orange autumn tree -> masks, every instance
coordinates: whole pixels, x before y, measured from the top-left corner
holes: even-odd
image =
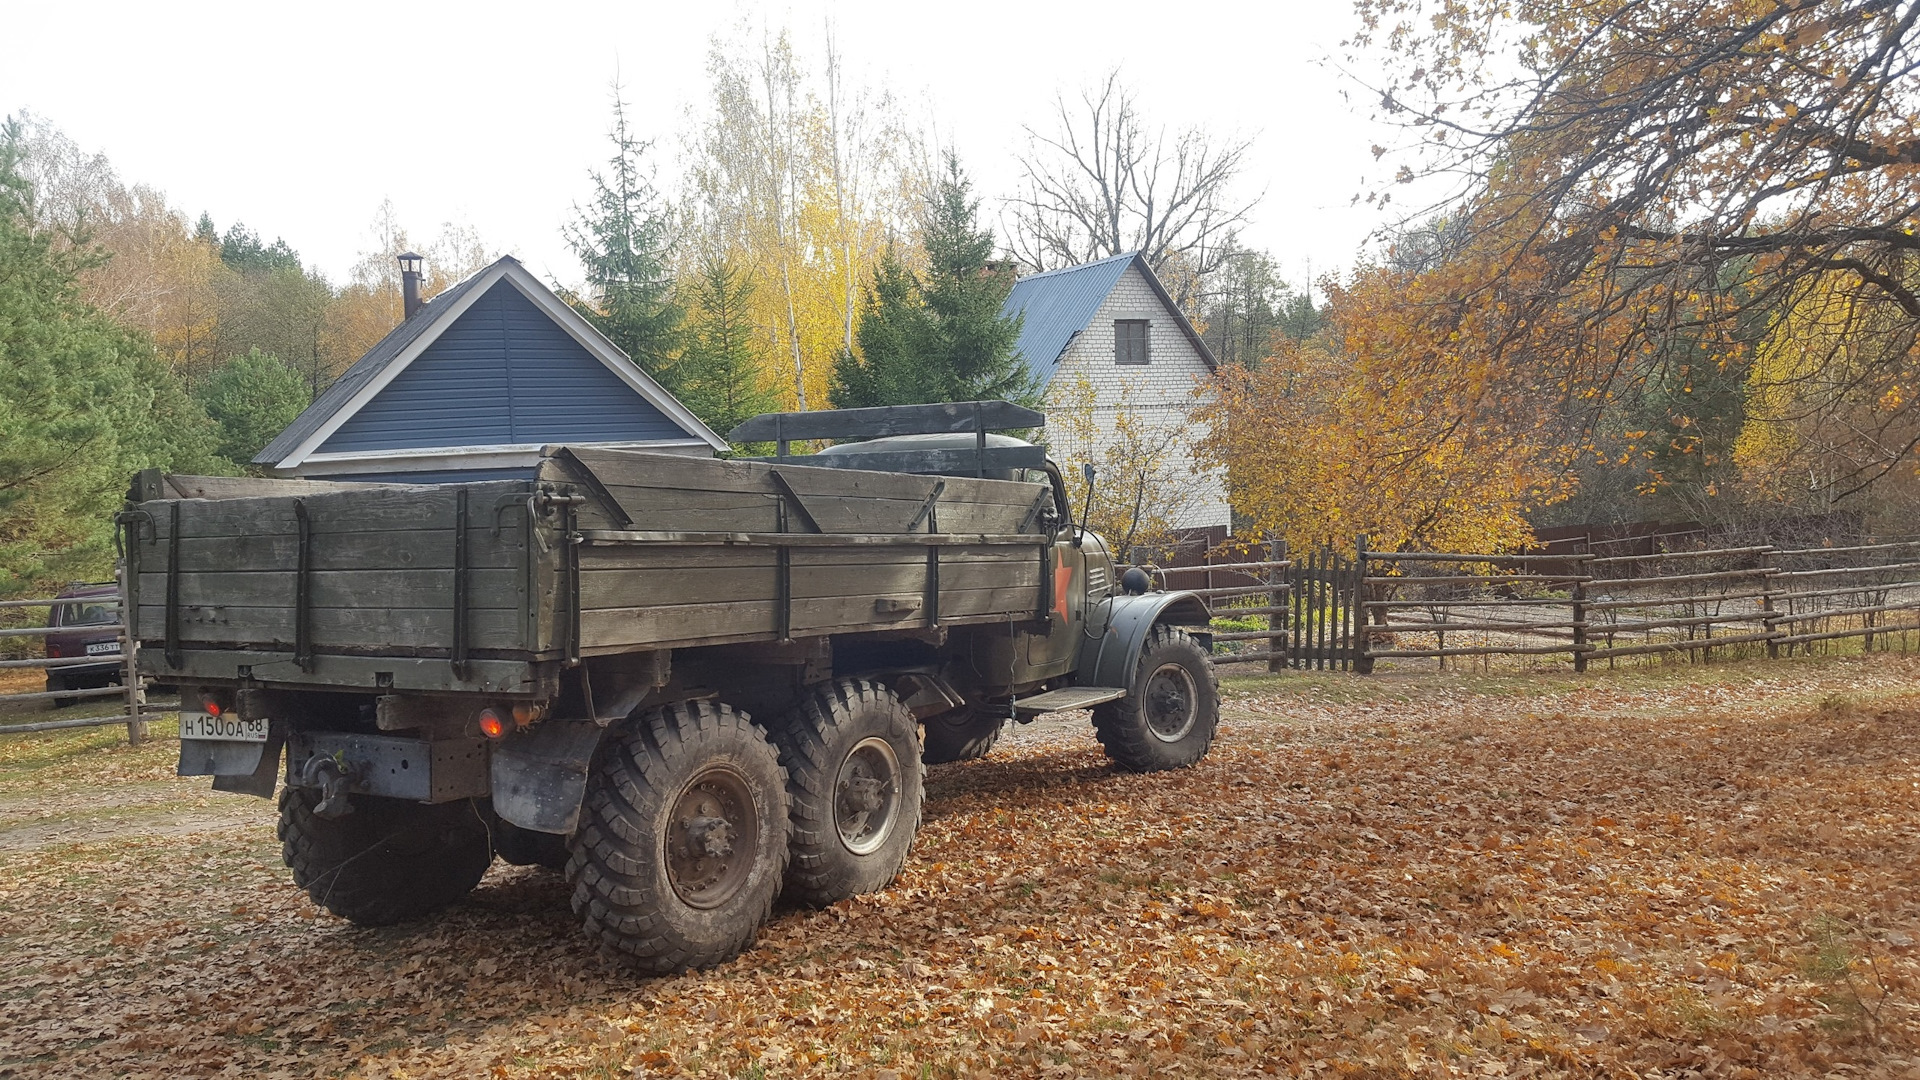
[[[1364,28],[1351,44],[1355,70],[1382,70],[1376,91],[1383,117],[1404,123],[1410,136],[1396,180],[1454,186],[1438,207],[1453,224],[1451,250],[1413,275],[1406,295],[1383,295],[1353,318],[1387,328],[1418,323],[1451,365],[1439,384],[1524,388],[1557,416],[1539,426],[1570,455],[1597,430],[1622,429],[1619,404],[1691,370],[1749,371],[1747,425],[1737,454],[1750,463],[1779,462],[1779,448],[1797,443],[1825,456],[1811,474],[1818,505],[1838,508],[1896,472],[1910,472],[1917,440],[1909,378],[1920,321],[1920,89],[1915,62],[1919,0],[1358,0]],[[1818,416],[1873,431],[1834,454],[1802,438]],[[1477,422],[1482,413],[1459,407],[1446,421]],[[1753,426],[1782,425],[1778,438]]]
[[[1529,371],[1511,366],[1487,336],[1499,330],[1448,298],[1458,273],[1411,273],[1384,266],[1361,270],[1347,286],[1329,288],[1323,333],[1304,342],[1281,341],[1274,357],[1258,368],[1224,368],[1217,396],[1198,413],[1210,430],[1199,447],[1206,461],[1226,468],[1231,503],[1253,530],[1287,538],[1294,545],[1330,543],[1346,547],[1361,533],[1375,550],[1503,551],[1524,547],[1533,537],[1524,514],[1565,495],[1565,461],[1553,391]]]

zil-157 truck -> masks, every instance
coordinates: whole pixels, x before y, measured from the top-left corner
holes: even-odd
[[[921,819],[923,765],[984,755],[1007,720],[1085,708],[1110,759],[1138,772],[1190,765],[1208,751],[1219,715],[1202,601],[1188,593],[1152,592],[1138,569],[1118,579],[1105,543],[1074,521],[1063,477],[1041,448],[990,432],[1040,427],[1045,417],[1002,401],[758,416],[731,437],[778,444],[775,457],[725,460],[587,447],[546,446],[530,479],[408,485],[139,474],[120,520],[140,670],[181,690],[179,774],[212,777],[215,789],[279,798],[278,834],[295,882],[335,915],[368,926],[419,918],[466,895],[496,858],[564,870],[587,932],[641,969],[665,972],[720,963],[747,948],[779,892],[816,906],[885,887],[902,869]],[[788,455],[792,441],[853,439],[813,455]]]

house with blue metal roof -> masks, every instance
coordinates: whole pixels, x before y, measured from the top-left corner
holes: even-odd
[[[1173,525],[1224,539],[1232,521],[1222,474],[1198,467],[1191,446],[1195,431],[1190,415],[1208,392],[1218,362],[1142,255],[1135,252],[1017,279],[1001,313],[1024,316],[1017,349],[1045,391],[1049,444],[1056,459],[1067,465],[1083,461],[1101,465],[1116,442],[1129,440],[1131,456],[1150,459],[1158,476],[1154,490]]]
[[[348,369],[253,460],[277,475],[302,478],[404,482],[445,482],[532,477],[542,445],[558,443],[709,455],[729,445],[515,259],[505,257],[427,301],[419,298],[419,256],[402,256],[406,319]]]

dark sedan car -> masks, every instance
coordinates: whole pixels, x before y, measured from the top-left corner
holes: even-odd
[[[59,628],[59,632],[46,636],[46,653],[49,658],[98,658],[98,662],[48,668],[45,685],[49,693],[110,685],[121,680],[123,674],[118,587],[110,583],[76,583],[63,588],[56,598],[65,602],[52,607],[49,626]]]

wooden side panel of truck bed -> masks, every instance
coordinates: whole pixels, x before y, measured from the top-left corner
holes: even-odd
[[[591,532],[772,535],[825,533],[821,543],[783,547],[769,543],[586,543],[579,552],[582,648],[588,652],[709,641],[769,640],[783,635],[796,637],[893,629],[926,624],[997,621],[1031,617],[1041,605],[1040,585],[1046,537],[1039,527],[1036,504],[1052,497],[1044,484],[786,466],[580,449],[548,459],[542,481],[582,484],[597,496],[582,508],[580,525]],[[927,547],[852,544],[855,538],[929,533],[984,541],[944,544],[930,560]],[[848,534],[849,544],[833,545],[830,534]],[[780,578],[790,575],[784,601]],[[937,602],[927,590],[937,580]]]
[[[184,645],[222,644],[290,651],[296,646],[302,511],[306,517],[308,629],[315,651],[383,652],[395,655],[449,655],[454,635],[456,511],[463,497],[455,486],[342,486],[299,496],[249,495],[216,499],[192,498],[143,503],[146,514],[129,549],[136,576],[137,634],[150,643],[165,637],[170,603],[177,609],[176,632]],[[466,485],[467,645],[474,650],[528,651],[535,637],[529,616],[526,513],[511,506],[495,518],[498,501],[525,503],[528,484],[515,481]]]

